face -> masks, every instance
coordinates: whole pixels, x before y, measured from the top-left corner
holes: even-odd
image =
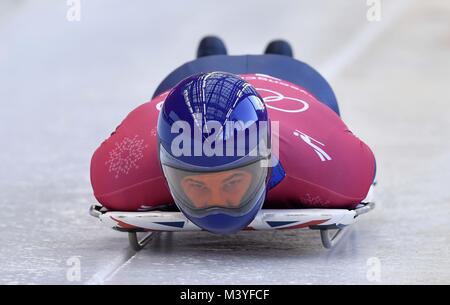
[[[219,207],[225,207],[234,208],[239,206],[243,197],[246,193],[250,186],[252,181],[252,176],[249,172],[242,170],[231,170],[226,172],[211,173],[199,175],[192,175],[186,176],[181,180],[181,185],[186,195],[195,206],[197,208],[206,208],[214,206]]]

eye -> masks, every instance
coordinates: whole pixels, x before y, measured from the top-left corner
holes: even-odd
[[[197,190],[201,190],[205,188],[205,186],[203,184],[199,183],[192,182],[189,184],[189,188],[190,187]]]
[[[207,187],[205,185],[203,182],[192,179],[187,179],[187,180],[183,182],[186,189],[190,189],[192,191],[198,191],[203,189]]]
[[[234,179],[229,181],[224,184],[223,189],[228,192],[233,191],[239,184],[242,180],[243,179]]]

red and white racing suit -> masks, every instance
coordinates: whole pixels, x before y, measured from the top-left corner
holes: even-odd
[[[375,170],[375,158],[369,147],[352,133],[335,112],[319,101],[303,88],[288,82],[268,76],[249,74],[240,76],[254,86],[263,98],[268,109],[270,121],[279,123],[279,147],[274,148],[286,176],[273,188],[269,190],[263,208],[353,208],[365,198],[374,178]],[[158,160],[157,122],[160,109],[168,91],[133,110],[123,121],[113,134],[101,144],[94,154],[91,161],[91,181],[96,199],[104,206],[111,210],[134,211],[150,209],[174,204]]]

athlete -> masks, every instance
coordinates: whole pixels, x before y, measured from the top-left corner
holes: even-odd
[[[334,93],[325,79],[315,70],[306,64],[294,59],[292,49],[287,42],[280,40],[272,41],[267,47],[264,55],[228,56],[224,43],[218,37],[208,36],[200,42],[196,59],[179,67],[162,81],[151,100],[133,110],[95,152],[91,161],[91,181],[96,199],[107,209],[125,211],[178,210],[200,228],[218,234],[234,233],[246,227],[254,218],[261,208],[338,208],[353,209],[365,198],[375,176],[375,158],[370,148],[352,133],[340,118],[338,105]]]

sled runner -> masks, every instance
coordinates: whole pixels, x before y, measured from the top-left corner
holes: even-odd
[[[321,240],[324,247],[328,249],[332,248],[342,237],[345,229],[357,221],[359,216],[372,210],[375,206],[373,199],[373,192],[375,184],[373,184],[370,189],[367,196],[356,208],[351,210],[345,209],[261,209],[254,219],[244,230],[282,230],[307,228],[320,231]],[[138,251],[144,247],[160,232],[199,231],[203,230],[191,222],[180,212],[172,212],[156,210],[141,212],[132,212],[110,211],[98,204],[90,206],[90,215],[96,217],[105,225],[121,232],[128,232],[130,245],[134,250]],[[138,238],[138,232],[143,232],[143,238]]]

